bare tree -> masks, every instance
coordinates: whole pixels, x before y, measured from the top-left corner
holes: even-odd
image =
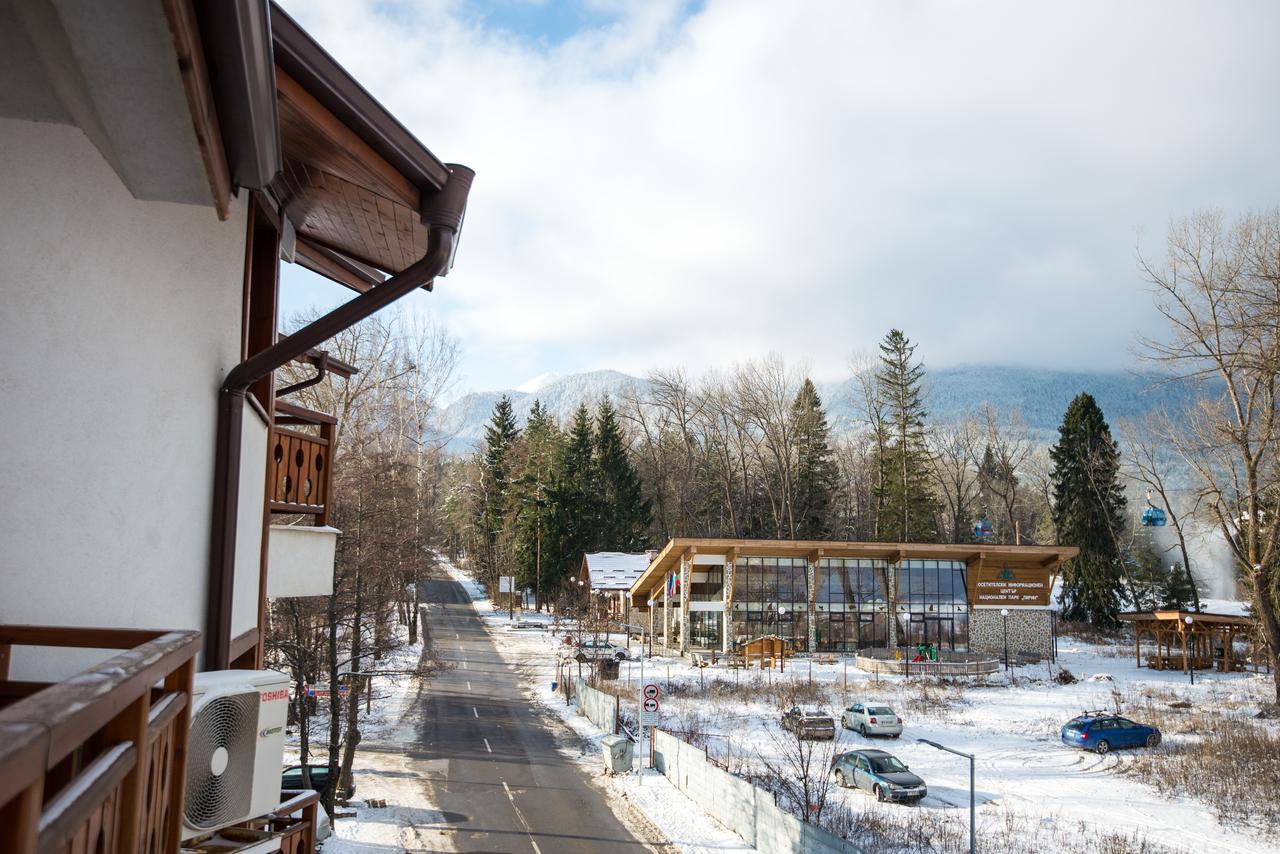
[[[1252,596],[1274,669],[1280,666],[1280,563],[1278,559],[1280,506],[1280,421],[1277,417],[1277,384],[1280,379],[1280,208],[1261,214],[1245,215],[1228,226],[1217,212],[1202,212],[1175,223],[1170,227],[1163,264],[1140,260],[1154,291],[1157,308],[1168,323],[1167,337],[1141,339],[1147,356],[1173,377],[1192,383],[1200,396],[1186,414],[1185,426],[1171,437],[1173,448],[1196,476],[1199,501],[1230,547]],[[1276,682],[1276,697],[1280,702],[1280,681]]]
[[[1118,427],[1127,449],[1128,475],[1132,481],[1145,487],[1148,493],[1155,492],[1175,533],[1187,581],[1192,593],[1194,610],[1198,612],[1202,610],[1197,585],[1193,574],[1186,538],[1185,521],[1174,499],[1175,490],[1170,484],[1171,473],[1176,457],[1171,440],[1174,429],[1167,416],[1151,413],[1138,422],[1122,421]],[[1189,510],[1194,515],[1195,507]]]
[[[1019,544],[1020,538],[1017,512],[1019,497],[1019,473],[1030,455],[1033,447],[1029,431],[1017,410],[1002,414],[989,404],[984,403],[981,410],[983,437],[985,442],[984,453],[990,451],[990,461],[994,466],[996,476],[986,484],[991,493],[1000,503],[1005,522],[1001,527],[1001,541]],[[976,457],[975,464],[980,464]]]
[[[967,542],[967,529],[971,508],[978,495],[978,475],[975,461],[981,441],[982,429],[974,419],[966,417],[950,423],[937,424],[928,433],[930,452],[930,474],[942,501],[945,517],[941,529],[952,543]]]

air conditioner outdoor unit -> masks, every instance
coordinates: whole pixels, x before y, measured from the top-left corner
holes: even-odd
[[[188,751],[182,839],[187,839],[261,816],[279,806],[284,738],[288,701],[288,676],[274,671],[228,670],[196,674],[194,685]]]

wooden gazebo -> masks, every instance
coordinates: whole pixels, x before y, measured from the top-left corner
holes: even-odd
[[[1223,672],[1243,669],[1244,662],[1235,657],[1233,647],[1236,636],[1251,631],[1256,625],[1255,619],[1246,616],[1169,610],[1140,613],[1123,613],[1118,617],[1135,625],[1135,653],[1138,666],[1142,666],[1142,641],[1145,635],[1156,642],[1156,651],[1147,658],[1147,665],[1153,669],[1170,669],[1179,670],[1216,668]]]

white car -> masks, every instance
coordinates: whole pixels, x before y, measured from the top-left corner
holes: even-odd
[[[592,660],[607,660],[612,659],[620,661],[628,659],[628,654],[626,649],[617,646],[606,640],[597,640],[587,639],[575,648],[573,657],[580,662],[584,662]]]
[[[871,735],[887,735],[897,739],[903,731],[903,721],[889,705],[877,703],[855,703],[847,708],[842,715],[842,724],[844,728],[857,731],[865,737]]]

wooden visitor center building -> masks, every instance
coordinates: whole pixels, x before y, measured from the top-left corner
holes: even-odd
[[[785,639],[793,651],[839,652],[930,643],[941,650],[1001,652],[1007,642],[1010,652],[1047,656],[1053,653],[1054,618],[1049,600],[1063,562],[1079,554],[1076,547],[972,544],[933,544],[678,538],[667,543],[630,587],[631,605],[646,614],[655,643],[682,654],[697,650],[727,652],[750,638],[773,634]]]

